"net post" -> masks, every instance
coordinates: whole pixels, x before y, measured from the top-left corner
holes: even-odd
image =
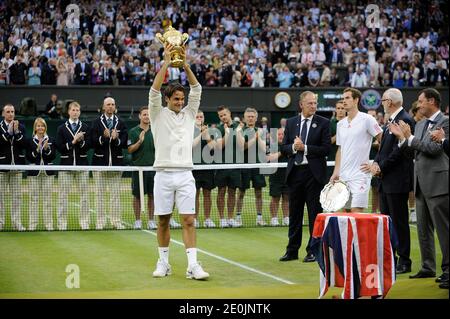
[[[145,210],[144,185],[143,176],[143,172],[142,168],[139,168],[138,171],[139,179],[139,183],[140,201],[140,205],[141,217],[142,219],[142,215],[145,214]]]

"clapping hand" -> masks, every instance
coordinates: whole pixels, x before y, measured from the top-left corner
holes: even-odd
[[[445,131],[441,128],[437,128],[437,129],[433,131],[430,133],[431,139],[435,142],[440,143],[443,138],[444,140],[445,136]]]
[[[390,123],[388,126],[389,131],[396,136],[398,140],[402,141],[406,138],[405,137],[401,128],[399,124],[395,123]]]
[[[118,138],[118,133],[116,129],[113,129],[111,132],[111,136],[112,140],[114,140]]]
[[[294,141],[294,149],[297,151],[304,151],[304,144],[301,139],[300,137],[296,136],[295,140]]]
[[[48,150],[49,146],[48,144],[48,140],[49,139],[45,140],[43,147],[43,149]]]
[[[142,144],[144,142],[145,136],[146,131],[144,130],[140,133],[139,138],[139,143]]]

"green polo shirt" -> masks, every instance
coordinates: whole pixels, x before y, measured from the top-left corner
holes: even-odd
[[[232,120],[232,124],[230,128],[230,133],[232,136],[228,139],[228,143],[226,144],[222,150],[222,163],[226,163],[228,164],[230,163],[225,160],[227,160],[225,154],[230,151],[228,150],[231,148],[233,152],[232,161],[232,163],[237,163],[237,159],[236,144],[237,144],[236,137],[236,129],[238,128],[239,124],[238,122]],[[220,136],[221,138],[225,138],[225,129],[223,123],[221,123],[217,128],[219,131],[221,135]],[[243,159],[240,159],[239,163],[243,163],[242,162]]]
[[[202,138],[201,137],[200,142],[197,146],[193,147],[193,163],[195,164],[212,164],[213,162],[213,157],[214,153],[213,149],[209,150],[209,154],[211,157],[211,162],[209,163],[203,158],[203,152],[207,152],[208,148],[207,146],[208,142]],[[194,139],[198,137],[201,133],[200,129],[196,126],[194,126]],[[215,138],[212,133],[211,129],[207,128],[210,134],[211,139]]]
[[[155,160],[155,150],[153,136],[150,128],[145,134],[144,140],[138,150],[131,154],[132,156],[132,161],[133,165],[138,166],[152,166]],[[143,130],[139,125],[132,128],[128,133],[128,146],[135,144],[139,139],[140,134]]]
[[[245,125],[242,130],[242,133],[244,137],[245,141],[245,143],[248,143],[249,139],[253,139],[258,129],[257,127],[254,127],[252,133],[252,129]],[[253,159],[257,158],[256,159],[256,163],[261,163],[259,156],[258,142],[257,140],[251,149],[252,151],[257,153],[253,155]],[[244,152],[244,161],[245,163],[249,163],[249,155],[248,157],[249,149],[245,149]],[[250,163],[250,164],[254,164],[252,163]]]

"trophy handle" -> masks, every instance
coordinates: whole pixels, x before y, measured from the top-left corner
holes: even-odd
[[[183,33],[182,36],[182,45],[185,45],[189,38],[189,35],[187,33]]]
[[[165,39],[164,38],[161,34],[162,33],[158,33],[154,36],[161,42],[159,43],[163,44],[165,43]]]

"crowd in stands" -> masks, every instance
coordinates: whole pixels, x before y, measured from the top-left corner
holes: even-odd
[[[305,87],[330,86],[375,87],[384,86],[409,87],[447,85],[449,56],[448,33],[448,16],[444,1],[383,1],[378,3],[380,11],[379,28],[367,28],[366,23],[370,12],[366,10],[369,1],[343,1],[339,0],[299,2],[289,1],[177,1],[173,3],[162,1],[112,1],[98,2],[85,0],[78,3],[79,19],[72,20],[74,13],[66,13],[68,1],[40,1],[28,2],[7,0],[0,3],[0,85],[72,85],[150,85],[160,67],[162,46],[155,38],[156,33],[163,32],[165,26],[171,25],[178,30],[190,34],[187,46],[192,69],[202,85],[209,87]],[[170,68],[165,80],[187,83],[185,72],[175,68]]]

